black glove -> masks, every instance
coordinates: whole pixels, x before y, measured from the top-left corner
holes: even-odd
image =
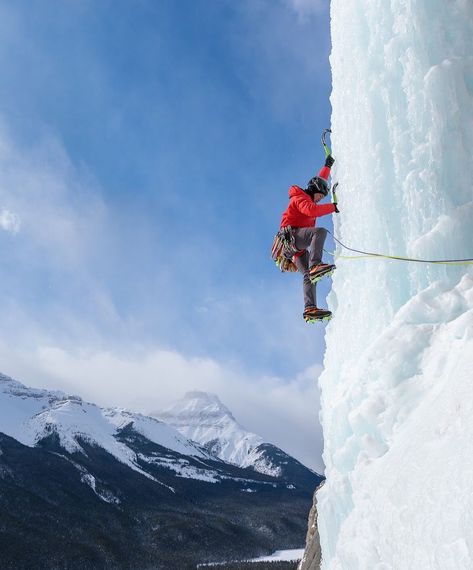
[[[326,167],[331,168],[333,165],[335,161],[335,159],[329,154],[326,158],[325,165]]]

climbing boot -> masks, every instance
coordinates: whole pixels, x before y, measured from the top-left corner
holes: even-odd
[[[316,307],[309,307],[304,310],[303,317],[306,322],[310,323],[314,323],[320,321],[327,321],[331,319],[332,313],[328,310],[320,309]]]
[[[316,283],[318,281],[323,277],[330,276],[334,271],[336,267],[335,265],[325,264],[320,264],[312,266],[309,270],[309,278],[312,283]]]

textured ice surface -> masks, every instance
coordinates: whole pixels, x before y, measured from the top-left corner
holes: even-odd
[[[336,316],[328,327],[325,369],[320,379],[327,483],[318,494],[319,525],[324,569],[369,570],[473,569],[473,272],[470,266],[427,265],[374,259],[346,260],[338,258],[329,304]],[[341,213],[336,221],[336,233],[346,244],[365,250],[432,259],[473,257],[473,5],[471,0],[354,0],[332,0],[332,107],[333,151],[337,160],[334,176],[340,183],[339,197]]]

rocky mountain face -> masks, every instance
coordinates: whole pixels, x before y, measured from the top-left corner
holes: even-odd
[[[60,392],[32,389],[0,374],[0,546],[2,570],[111,569],[193,569],[197,563],[216,560],[238,559],[267,553],[278,548],[300,547],[313,488],[319,483],[321,477],[311,473],[311,480],[304,484],[222,461],[206,449],[157,419],[116,408],[105,409]]]
[[[298,566],[298,570],[320,570],[321,562],[321,551],[320,540],[317,517],[317,498],[316,494],[318,490],[318,487],[314,493],[312,507],[309,514],[308,529],[306,539],[306,544],[303,558]],[[323,481],[319,487],[319,488],[323,485]]]
[[[219,399],[216,395],[198,391],[187,392],[183,398],[166,410],[151,412],[151,416],[158,418],[177,429],[184,436],[198,443],[215,457],[244,468],[250,468],[260,473],[266,474],[284,480],[306,485],[316,475],[321,478],[298,461],[273,444],[266,442],[259,436],[246,430],[243,426],[238,423],[231,412]]]

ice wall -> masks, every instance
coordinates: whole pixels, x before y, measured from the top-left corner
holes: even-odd
[[[320,379],[327,483],[318,494],[319,525],[324,569],[369,570],[473,569],[473,271],[471,265],[443,266],[370,259],[349,260],[338,258],[329,305],[336,315],[327,329],[327,348],[324,373]],[[334,176],[340,183],[340,211],[334,230],[343,242],[360,249],[430,259],[473,257],[473,1],[465,0],[332,0],[332,107],[333,153],[337,160]]]

